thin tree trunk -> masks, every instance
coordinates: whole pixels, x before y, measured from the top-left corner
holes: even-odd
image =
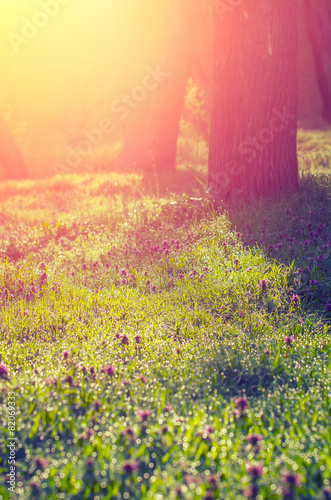
[[[172,4],[174,10],[167,40],[166,49],[160,64],[160,69],[168,75],[166,79],[159,84],[152,97],[148,112],[144,113],[144,109],[138,114],[129,126],[124,145],[123,152],[115,163],[115,167],[128,166],[147,171],[153,170],[159,173],[164,172],[174,172],[176,168],[177,141],[179,132],[181,115],[194,56],[194,39],[199,20],[198,14],[201,0],[177,0]]]
[[[150,118],[151,144],[151,152],[155,159],[156,170],[160,173],[166,171],[175,171],[176,167],[177,140],[180,126],[180,120],[186,93],[188,79],[190,75],[195,52],[194,47],[194,37],[198,27],[198,16],[200,0],[178,0],[175,4],[173,19],[169,34],[167,47],[163,64],[169,74],[169,78],[163,82],[157,90],[152,102]]]
[[[4,121],[0,117],[0,163],[2,166],[4,173],[5,179],[21,179],[27,177],[27,168],[20,151],[12,134],[10,130]]]
[[[280,192],[298,187],[298,167],[296,147],[297,121],[297,0],[265,0],[257,2],[249,0],[243,0],[235,6],[229,8],[224,12],[224,1],[214,2],[214,84],[210,141],[209,168],[209,185],[213,194],[221,198],[241,197],[247,200],[262,197],[268,197]]]
[[[319,33],[318,18],[317,11],[324,6],[317,3],[321,0],[304,0],[306,21],[307,29],[312,49],[314,60],[317,80],[321,95],[323,107],[322,112],[322,116],[325,122],[331,123],[331,93],[323,58],[323,46],[321,33]],[[330,13],[325,10],[325,16]],[[330,23],[330,29],[331,27],[331,21]]]

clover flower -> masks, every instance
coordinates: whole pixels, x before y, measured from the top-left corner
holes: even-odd
[[[263,436],[259,434],[253,433],[251,434],[246,436],[245,439],[245,440],[253,446],[255,446],[259,445],[259,443],[263,438]]]
[[[331,312],[331,299],[326,303],[325,308],[325,309],[327,312]]]
[[[71,375],[67,375],[64,380],[64,382],[68,383],[71,387],[74,387],[75,383],[74,385],[74,380],[72,376]]]
[[[262,279],[261,282],[261,289],[262,291],[266,291],[268,287],[268,281],[266,279]]]
[[[109,365],[107,365],[101,369],[101,373],[103,373],[109,375],[110,377],[114,376],[115,372],[115,369],[113,365],[107,364]]]
[[[261,464],[254,465],[249,463],[247,464],[246,465],[246,469],[253,479],[256,479],[262,476],[263,472],[263,465]]]
[[[325,487],[324,489],[323,487],[323,491],[325,498],[325,500],[331,500],[331,488],[327,487]]]
[[[241,396],[243,397],[236,398],[234,401],[236,408],[242,411],[248,408],[248,401],[246,397],[247,396]]]
[[[140,462],[137,460],[133,461],[125,461],[122,467],[123,472],[126,474],[132,474],[139,466]]]
[[[245,498],[249,498],[254,499],[256,498],[259,492],[258,484],[254,483],[253,484],[243,490],[242,489],[242,493]]]
[[[121,339],[121,344],[126,345],[130,344],[129,343],[129,338],[128,336],[124,334]]]
[[[134,440],[136,437],[136,435],[132,428],[128,427],[122,431],[122,435],[132,440]]]
[[[291,302],[295,304],[299,304],[300,301],[300,297],[298,295],[294,294],[293,294],[290,300],[291,300]]]
[[[8,370],[6,366],[5,367],[4,363],[0,363],[0,379],[4,379],[7,380],[9,379],[8,374]]]
[[[209,476],[208,479],[210,486],[213,489],[217,489],[217,476],[213,474]]]
[[[87,429],[87,431],[82,435],[82,439],[85,440],[87,440],[94,435],[94,431],[91,429]]]
[[[44,469],[46,468],[48,464],[48,460],[46,459],[42,459],[41,457],[37,457],[34,462],[36,467],[40,469]]]
[[[206,426],[204,430],[199,432],[199,435],[201,435],[203,439],[210,439],[211,434],[213,434],[215,430],[214,428],[210,426]]]
[[[281,473],[283,482],[286,483],[292,488],[295,486],[300,486],[302,481],[301,476],[300,474],[297,474],[292,471],[282,470]]]
[[[295,339],[294,335],[290,335],[292,336],[284,336],[284,340],[287,345],[290,346],[291,346]]]
[[[147,419],[151,416],[151,412],[150,410],[138,409],[138,411],[137,412],[140,417],[142,421],[143,422],[147,421]]]

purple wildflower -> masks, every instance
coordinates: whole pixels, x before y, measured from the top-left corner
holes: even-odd
[[[257,484],[253,483],[253,484],[243,490],[242,493],[245,498],[248,498],[255,499],[259,492],[259,489]]]
[[[71,375],[67,375],[64,380],[64,382],[68,383],[72,388],[75,384],[74,385],[74,380],[72,376]]]
[[[131,474],[139,467],[139,463],[141,463],[137,460],[133,461],[125,461],[122,467],[123,472],[126,474]]]
[[[36,467],[40,469],[44,469],[46,468],[48,464],[48,460],[46,459],[42,459],[41,457],[37,457],[34,462]]]
[[[248,463],[247,465],[246,463],[246,468],[249,473],[252,477],[254,479],[256,479],[262,476],[263,472],[263,465],[261,464],[255,465]]]
[[[83,434],[82,437],[83,440],[87,440],[91,438],[90,437],[94,435],[94,431],[91,429],[87,429],[86,433]]]
[[[263,438],[263,436],[259,434],[253,433],[245,437],[246,441],[252,445],[252,446],[256,446],[260,444],[259,443]]]
[[[4,379],[7,380],[9,379],[8,374],[8,370],[6,366],[5,367],[4,363],[0,363],[0,379]]]
[[[151,411],[142,409],[138,409],[138,411],[137,412],[143,422],[145,422],[151,415]]]
[[[129,338],[128,336],[124,334],[121,339],[121,344],[128,345],[129,343]]]
[[[266,279],[262,279],[261,282],[261,289],[262,291],[266,291],[268,286],[268,281]]]
[[[136,438],[136,434],[135,433],[132,429],[132,428],[129,427],[122,431],[122,435],[128,438],[129,439],[134,440]]]
[[[301,478],[300,474],[297,474],[291,471],[283,470],[281,472],[283,482],[286,483],[292,488],[295,486],[300,486],[302,481]]]
[[[246,397],[247,396],[241,396],[243,397],[236,398],[234,401],[236,408],[242,411],[248,408],[248,401]]]
[[[213,434],[215,430],[214,428],[210,426],[206,426],[204,430],[200,432],[199,431],[199,435],[201,435],[203,439],[210,439],[211,434]]]
[[[109,365],[109,364],[102,368],[101,373],[103,373],[109,375],[110,377],[114,376],[115,372],[115,369],[113,365]]]
[[[298,304],[300,301],[300,297],[298,295],[294,294],[293,294],[291,298],[291,302],[295,304]]]
[[[291,346],[295,339],[294,335],[290,335],[292,336],[284,336],[284,340],[287,345]]]
[[[331,488],[327,487],[325,487],[324,489],[323,487],[323,491],[325,498],[325,500],[331,500]]]
[[[211,489],[217,489],[217,476],[216,476],[212,474],[212,475],[208,476],[210,477],[208,478]]]
[[[326,303],[325,308],[325,309],[327,312],[331,312],[331,299]]]

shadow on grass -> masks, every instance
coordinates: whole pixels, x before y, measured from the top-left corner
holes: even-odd
[[[328,302],[331,298],[331,177],[326,175],[317,177],[308,176],[301,179],[299,192],[288,194],[277,200],[260,201],[250,206],[245,206],[239,211],[228,206],[229,216],[233,229],[241,233],[243,242],[249,247],[258,247],[263,250],[268,257],[286,265],[293,263],[296,270],[296,278],[294,282],[294,291],[300,296],[304,310],[308,313],[319,313],[330,317],[327,307]]]
[[[301,178],[299,190],[295,192],[282,194],[279,198],[257,201],[249,205],[242,203],[236,205],[220,200],[213,202],[204,189],[206,177],[202,172],[183,170],[175,176],[163,176],[157,180],[159,188],[157,193],[151,182],[147,187],[148,192],[161,196],[170,192],[187,195],[184,202],[171,203],[168,210],[164,210],[165,215],[176,211],[177,225],[193,220],[226,212],[234,230],[240,233],[244,245],[249,248],[259,247],[271,259],[285,265],[294,264],[296,275],[294,292],[300,296],[303,308],[307,313],[318,312],[329,317],[327,306],[331,298],[331,176],[325,174],[316,176],[308,175]],[[181,210],[180,203],[185,204],[187,209]],[[163,222],[160,217],[159,224]]]

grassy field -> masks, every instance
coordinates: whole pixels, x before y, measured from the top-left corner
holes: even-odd
[[[271,204],[263,203],[237,211],[222,207],[216,208],[202,195],[205,171],[191,172],[181,168],[177,180],[142,179],[139,175],[86,174],[0,185],[0,359],[1,431],[0,458],[0,499],[159,499],[331,499],[331,362],[330,358],[331,280],[331,233],[330,132],[299,132],[300,167],[302,175],[300,192]],[[14,459],[14,495],[10,491],[8,458]],[[8,445],[13,437],[17,438],[12,451]]]

